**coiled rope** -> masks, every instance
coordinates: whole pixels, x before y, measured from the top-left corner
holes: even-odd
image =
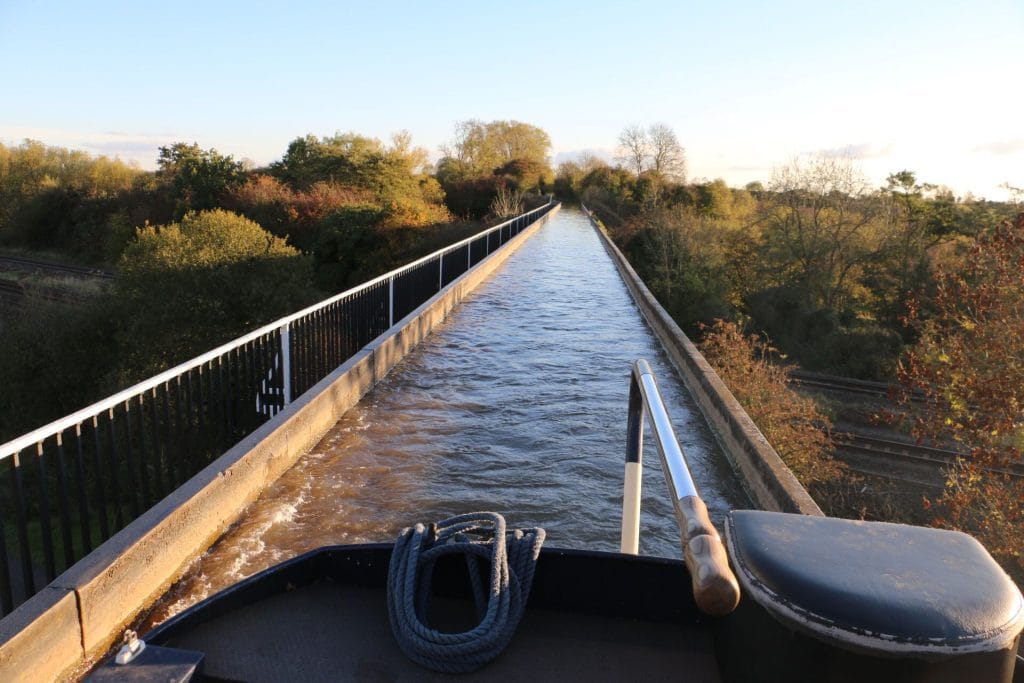
[[[506,531],[505,519],[498,513],[478,512],[458,516],[427,526],[420,523],[403,531],[396,541],[389,567],[387,592],[388,610],[392,631],[400,648],[410,659],[423,666],[439,672],[458,673],[474,671],[497,657],[509,642],[521,617],[528,598],[538,556],[546,533],[542,528]],[[471,630],[459,633],[445,633],[430,627],[427,622],[434,566],[439,557],[462,553],[466,560],[479,623]],[[490,558],[489,585],[483,585],[479,563],[482,558]]]

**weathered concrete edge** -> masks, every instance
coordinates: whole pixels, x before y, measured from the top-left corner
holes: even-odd
[[[665,349],[697,403],[753,502],[762,509],[822,516],[822,511],[781,458],[704,357],[651,293],[599,222],[588,212],[590,219],[644,317]]]
[[[81,633],[75,593],[62,589],[47,587],[0,621],[0,637],[4,643],[0,647],[0,681],[47,681],[60,679],[69,667],[72,655],[82,656]]]
[[[561,208],[557,206],[472,270],[458,278],[269,421],[60,576],[0,622],[0,680],[59,680],[109,648],[127,624],[181,575],[191,562],[215,541],[251,502],[311,447],[397,363],[447,317],[449,313]]]

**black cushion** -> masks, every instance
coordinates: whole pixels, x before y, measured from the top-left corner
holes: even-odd
[[[975,539],[959,532],[903,525],[746,510],[730,512],[725,524],[730,557],[747,599],[752,599],[785,624],[820,639],[853,649],[897,656],[906,653],[948,655],[954,652],[991,651],[1010,647],[1024,625],[1024,601],[1016,586]]]

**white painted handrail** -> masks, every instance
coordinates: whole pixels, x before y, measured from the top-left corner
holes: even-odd
[[[522,218],[527,218],[545,210],[554,202],[550,198],[548,203],[432,253],[419,259],[264,326],[236,339],[66,416],[0,445],[0,463],[12,455],[86,421],[182,375],[216,359],[231,351],[277,330],[286,330],[290,324],[352,295],[399,276],[430,260],[460,249],[479,238],[502,229]],[[289,378],[285,377],[286,396],[289,391]]]

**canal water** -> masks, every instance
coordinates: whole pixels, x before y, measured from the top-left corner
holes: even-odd
[[[550,546],[618,550],[629,376],[633,361],[643,357],[651,363],[690,467],[713,516],[719,522],[727,510],[750,505],[696,406],[640,314],[593,228],[581,211],[567,208],[556,214],[463,303],[433,335],[403,361],[255,503],[162,599],[147,622],[153,625],[221,589],[285,559],[323,545],[392,540],[404,527],[470,511],[489,510],[503,513],[511,526],[543,526]],[[646,439],[640,550],[644,554],[681,558],[678,532],[657,454]]]

